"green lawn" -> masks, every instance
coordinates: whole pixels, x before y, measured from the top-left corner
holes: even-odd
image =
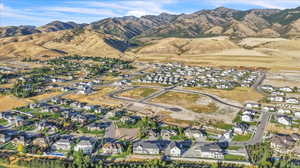
[[[233,125],[224,123],[225,122],[216,122],[218,123],[214,123],[213,126],[217,128],[228,130],[232,129],[233,127]]]
[[[0,119],[0,125],[4,126],[8,124],[8,121],[4,119]]]
[[[82,133],[92,134],[99,135],[104,135],[105,131],[106,130],[100,130],[90,131],[86,128],[81,128],[78,130]]]
[[[236,155],[232,155],[228,154],[229,155],[225,155],[224,158],[226,160],[245,160],[247,159],[243,156]]]
[[[233,141],[246,141],[250,140],[252,135],[251,134],[248,134],[244,135],[236,135],[233,137]]]
[[[231,150],[237,150],[243,147],[237,146],[230,146],[226,149]]]
[[[6,150],[16,150],[17,149],[15,145],[10,142],[8,142],[8,143],[1,148],[1,149]]]
[[[35,126],[34,124],[30,124],[32,125],[21,126],[17,128],[18,130],[27,131],[31,131],[37,128]]]

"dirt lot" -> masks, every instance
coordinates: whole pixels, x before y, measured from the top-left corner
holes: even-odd
[[[293,128],[288,129],[282,126],[278,126],[278,125],[273,123],[269,123],[268,127],[267,128],[268,131],[271,132],[277,133],[288,134],[296,133],[300,134],[300,129],[298,128],[291,129]]]
[[[206,96],[202,96],[194,94],[181,93],[175,92],[167,92],[167,93],[151,100],[152,102],[156,103],[160,103],[170,105],[170,107],[176,107],[182,109],[182,111],[176,112],[171,112],[168,116],[174,119],[178,120],[201,121],[205,122],[211,120],[219,121],[223,121],[226,123],[231,123],[234,118],[239,110],[222,104],[214,101]]]
[[[43,100],[57,95],[61,94],[61,92],[51,92],[53,93],[49,93],[29,98],[18,98],[14,96],[10,95],[2,96],[0,96],[0,112],[10,110],[14,108],[24,106],[34,102],[37,101]]]
[[[239,105],[243,104],[248,101],[254,101],[256,102],[263,98],[264,96],[252,88],[248,88],[240,87],[236,88],[233,90],[224,90],[218,89],[202,88],[198,88],[192,87],[194,88],[186,88],[188,89],[195,90],[206,93],[212,94],[217,96],[223,98],[227,99],[232,100],[236,103],[235,104]]]
[[[116,134],[118,135],[115,135],[119,138],[126,139],[134,139],[138,136],[139,130],[136,128],[126,129],[128,128],[119,128],[116,130]]]
[[[99,90],[94,93],[87,95],[77,94],[73,94],[65,96],[65,98],[67,98],[75,100],[82,102],[84,102],[95,105],[103,105],[114,106],[118,106],[122,104],[123,103],[112,99],[107,96],[107,94],[117,90],[117,88],[115,87],[103,87],[99,89]]]
[[[30,101],[25,99],[17,98],[13,96],[0,96],[0,112],[1,112],[13,109],[14,108],[24,106],[32,102]]]
[[[263,84],[268,84],[279,87],[288,86],[292,87],[297,86],[299,87],[300,85],[300,71],[294,71],[280,70],[282,71],[274,72],[268,72],[267,75],[266,79],[264,80]]]
[[[124,93],[120,94],[120,96],[125,97],[127,97],[135,99],[140,99],[148,96],[152,94],[157,91],[157,89],[151,88],[139,88],[126,92],[122,92]]]

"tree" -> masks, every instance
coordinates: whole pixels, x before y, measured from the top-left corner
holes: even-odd
[[[24,153],[24,145],[20,143],[19,143],[17,147],[17,151],[20,153]]]

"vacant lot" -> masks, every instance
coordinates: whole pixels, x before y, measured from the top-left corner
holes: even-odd
[[[206,97],[203,97],[199,95],[193,94],[182,93],[174,92],[167,92],[167,93],[160,96],[152,100],[153,102],[157,103],[161,103],[173,105],[177,105],[185,108],[192,111],[199,113],[213,113],[217,111],[218,109],[218,108],[214,102],[210,102],[204,105],[200,104],[197,103],[197,100],[201,98],[206,99]]]
[[[300,86],[300,71],[284,70],[280,70],[282,71],[274,72],[268,72],[267,75],[266,79],[264,80],[263,84],[268,84],[279,87],[289,86],[292,87],[296,86]]]
[[[30,103],[31,101],[25,99],[17,98],[13,96],[0,96],[0,112],[1,112],[13,109],[14,108],[24,106]]]
[[[238,87],[233,90],[223,90],[219,89],[201,88],[187,88],[190,89],[195,90],[206,93],[212,94],[217,96],[223,98],[231,100],[238,102],[242,104],[247,101],[258,101],[264,97],[262,94],[258,93],[255,89],[251,88]]]
[[[184,108],[183,111],[177,112],[172,112],[169,116],[174,119],[183,120],[188,120],[195,121],[197,120],[203,122],[223,122],[231,124],[238,111],[238,109],[233,108],[214,101],[208,97],[195,94],[182,93],[178,92],[169,92],[151,100],[152,102],[170,105],[170,107],[180,107]]]
[[[149,96],[155,92],[157,91],[157,89],[151,88],[136,88],[138,89],[131,90],[127,92],[125,92],[121,94],[120,95],[120,96],[127,97],[135,99],[139,99]]]
[[[78,94],[71,94],[64,97],[67,98],[75,100],[82,102],[84,102],[95,105],[104,105],[117,106],[121,104],[121,102],[114,100],[108,97],[107,94],[111,93],[112,92],[117,90],[117,88],[113,87],[102,87],[97,91],[93,93],[88,95]]]

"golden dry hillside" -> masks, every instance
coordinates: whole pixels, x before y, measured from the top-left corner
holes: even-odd
[[[145,46],[126,53],[129,56],[134,56],[139,60],[143,61],[162,62],[179,62],[196,65],[223,66],[236,66],[255,67],[271,69],[275,71],[280,70],[300,70],[299,64],[300,60],[300,39],[268,38],[246,38],[239,40],[233,40],[227,37],[215,37],[213,38],[198,38],[194,39],[182,38],[167,38],[158,40],[154,40],[149,44]]]
[[[115,57],[120,55],[122,53],[120,51],[114,48],[106,42],[106,39],[112,38],[112,36],[86,30],[81,32],[77,32],[73,30],[68,30],[64,31],[61,31],[46,33],[28,35],[24,36],[4,38],[0,39],[0,57],[15,57],[19,58],[26,57],[37,57],[46,55],[49,56],[58,56],[74,54],[78,54],[86,56],[100,56]]]
[[[190,54],[200,54],[221,51],[225,49],[231,49],[238,48],[238,46],[234,43],[229,40],[229,38],[225,37],[218,37],[214,38],[167,38],[159,40],[156,41],[151,44],[141,48],[137,49],[136,52],[138,54],[173,54],[177,55]]]

